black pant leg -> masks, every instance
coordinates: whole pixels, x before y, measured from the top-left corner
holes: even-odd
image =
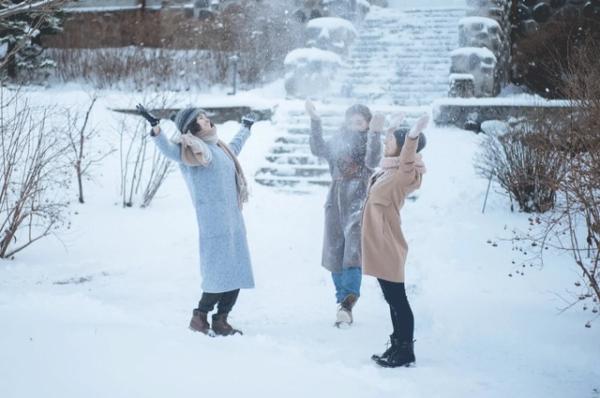
[[[199,303],[198,308],[200,312],[208,313],[212,311],[217,303],[221,300],[223,293],[208,293],[204,292]]]
[[[226,314],[230,312],[234,306],[237,301],[239,294],[240,290],[238,289],[236,290],[230,291],[222,294],[222,296],[219,301],[218,305],[218,309],[217,314]]]
[[[383,280],[378,280],[384,292],[384,296],[390,307],[390,311],[394,328],[393,337],[405,341],[413,341],[414,335],[414,317],[406,295],[404,283],[396,283]]]
[[[390,311],[390,318],[392,323],[393,329],[392,336],[397,336],[399,328],[398,325],[398,317],[392,305],[393,301],[392,290],[389,284],[389,282],[381,279],[377,279],[382,290],[383,295],[389,307]]]

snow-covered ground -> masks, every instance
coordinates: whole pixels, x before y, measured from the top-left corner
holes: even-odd
[[[246,334],[229,338],[210,338],[188,331],[187,324],[200,295],[195,217],[184,184],[177,170],[171,174],[150,209],[122,208],[119,203],[119,164],[117,154],[103,162],[94,184],[87,184],[87,204],[75,205],[72,229],[20,253],[15,261],[0,261],[0,398],[183,397],[187,396],[308,397],[600,397],[600,325],[583,328],[589,317],[577,307],[559,315],[564,303],[558,298],[575,278],[569,260],[553,255],[543,269],[531,268],[524,275],[511,278],[513,253],[508,243],[493,247],[486,240],[510,236],[510,229],[527,225],[527,216],[510,212],[506,198],[496,192],[491,195],[485,215],[480,213],[487,182],[476,175],[472,163],[481,138],[463,130],[430,128],[424,155],[428,171],[416,202],[408,202],[403,211],[403,225],[410,247],[407,271],[409,298],[416,316],[416,368],[380,369],[370,359],[371,354],[383,351],[391,328],[388,309],[374,280],[366,277],[352,328],[343,331],[333,327],[336,306],[330,276],[320,265],[325,190],[317,187],[311,195],[288,195],[252,182],[252,197],[244,210],[258,288],[243,292],[230,320]],[[249,177],[254,174],[279,131],[277,124],[258,122],[241,158]],[[117,116],[107,108],[121,104],[130,105],[143,98],[134,94],[103,93],[92,119],[103,141],[119,140],[111,128]],[[82,105],[87,95],[75,87],[47,90],[29,90],[34,103]],[[224,138],[231,137],[239,125],[231,122],[218,126]],[[271,101],[267,92],[245,94],[248,101]],[[209,100],[180,94],[180,102]],[[239,101],[211,95],[215,102]],[[88,282],[63,284],[84,277]]]

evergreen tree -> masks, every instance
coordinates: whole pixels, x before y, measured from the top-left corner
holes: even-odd
[[[63,1],[8,0],[0,0],[0,76],[20,81],[29,81],[47,77],[50,69],[54,66],[54,62],[43,55],[43,49],[41,42],[41,35],[55,33],[61,31],[61,16],[56,7]]]

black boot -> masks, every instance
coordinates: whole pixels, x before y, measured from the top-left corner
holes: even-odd
[[[372,360],[376,361],[380,359],[387,359],[392,351],[394,347],[393,346],[391,342],[391,341],[393,338],[394,337],[390,336],[390,342],[388,342],[387,347],[387,348],[383,353],[379,355],[377,354],[373,354],[371,357]]]
[[[377,364],[383,367],[394,368],[403,366],[408,367],[415,362],[414,347],[414,342],[409,340],[407,341],[401,341],[397,339],[392,339],[392,343],[391,352],[389,352],[387,358],[381,358],[375,361]]]

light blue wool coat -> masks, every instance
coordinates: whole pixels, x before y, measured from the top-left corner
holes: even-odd
[[[202,278],[202,290],[208,293],[220,293],[238,289],[253,288],[254,282],[243,217],[238,202],[234,163],[225,152],[215,144],[208,144],[213,156],[209,166],[188,166],[182,162],[180,145],[172,143],[162,132],[153,139],[162,154],[169,159],[178,163],[191,195],[197,218],[200,246],[200,270]],[[228,146],[237,157],[250,134],[250,129],[243,127]]]

